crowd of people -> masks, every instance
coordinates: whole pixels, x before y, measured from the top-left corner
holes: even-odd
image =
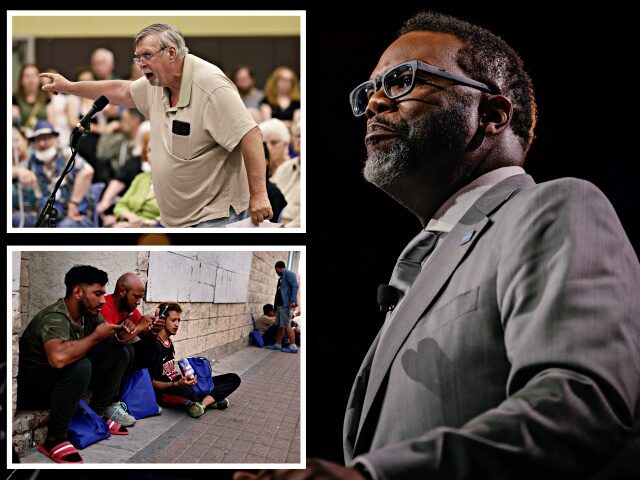
[[[290,67],[280,66],[267,78],[263,90],[258,87],[250,66],[238,66],[228,77],[216,67],[189,54],[180,31],[169,25],[151,25],[135,38],[140,49],[157,50],[163,54],[135,53],[130,74],[124,81],[116,74],[114,54],[106,48],[97,48],[91,56],[90,65],[77,68],[74,82],[69,82],[54,69],[43,71],[35,64],[22,65],[13,99],[13,150],[12,177],[13,227],[33,227],[72,153],[71,147],[77,148],[74,166],[62,183],[55,204],[57,215],[56,223],[46,222],[41,226],[76,227],[151,227],[224,226],[208,217],[221,216],[226,222],[251,216],[255,223],[268,219],[282,223],[286,227],[300,227],[300,93],[298,76]],[[203,194],[202,205],[177,205],[172,195],[185,196],[167,188],[164,176],[168,174],[162,149],[156,144],[156,173],[150,150],[165,134],[153,126],[150,99],[156,85],[171,93],[170,80],[159,81],[162,62],[174,70],[170,74],[202,71],[217,82],[216,87],[231,87],[239,101],[224,99],[237,110],[206,112],[206,117],[214,119],[232,111],[237,119],[226,138],[215,138],[202,148],[213,153],[203,157],[197,178],[204,183],[201,189],[195,189],[191,179],[185,179],[185,189],[220,192],[214,200]],[[92,107],[97,92],[106,95],[112,103],[92,117],[90,127],[81,137],[71,132]],[[171,141],[171,155],[196,160],[196,145],[191,145],[191,151],[177,152],[180,137]],[[127,92],[122,98],[108,89],[113,85],[126,86]],[[190,101],[176,94],[171,101],[179,109]],[[191,138],[193,143],[199,134],[192,119]],[[223,192],[238,184],[233,199]],[[191,98],[206,108],[207,99]],[[262,171],[262,155],[266,159],[266,170]],[[211,125],[202,125],[205,132],[211,132]],[[187,212],[195,207],[203,214]],[[236,109],[244,104],[245,113]],[[152,177],[161,183],[154,186]],[[258,147],[261,136],[263,148]],[[157,76],[150,72],[155,67]]]

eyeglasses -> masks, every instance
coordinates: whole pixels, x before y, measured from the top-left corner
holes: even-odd
[[[141,64],[139,63],[143,60],[147,63],[149,62],[154,55],[167,48],[166,46],[153,53],[136,54],[133,55],[133,61],[137,64]]]
[[[371,97],[382,87],[386,96],[390,99],[396,99],[408,94],[414,89],[417,77],[422,73],[453,81],[458,84],[477,89],[486,93],[492,93],[492,89],[488,85],[463,76],[452,73],[417,60],[413,60],[399,64],[372,80],[362,83],[351,92],[349,97],[352,111],[356,117],[362,116],[365,112]],[[445,88],[421,78],[421,82],[440,88]]]

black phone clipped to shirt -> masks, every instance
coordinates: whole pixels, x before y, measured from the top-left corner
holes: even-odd
[[[177,120],[173,120],[172,127],[172,133],[182,136],[186,136],[190,135],[190,124],[187,122],[185,122]]]

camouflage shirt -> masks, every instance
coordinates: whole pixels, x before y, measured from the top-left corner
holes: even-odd
[[[79,324],[73,321],[64,301],[61,297],[57,302],[38,312],[30,322],[20,339],[20,368],[28,368],[49,366],[48,359],[43,345],[49,340],[55,339],[66,340],[78,340],[91,334],[99,324],[104,323],[104,320],[100,314],[96,316],[84,316]]]

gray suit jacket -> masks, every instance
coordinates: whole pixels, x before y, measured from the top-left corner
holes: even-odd
[[[484,194],[442,241],[399,306],[379,348],[377,336],[366,356],[351,391],[344,422],[344,450],[346,464],[365,463],[379,479],[444,478],[516,478],[545,475],[553,477],[586,476],[594,473],[627,447],[638,416],[640,381],[640,264],[610,203],[594,185],[577,179],[563,179],[536,185],[529,175],[518,175],[502,181]]]

